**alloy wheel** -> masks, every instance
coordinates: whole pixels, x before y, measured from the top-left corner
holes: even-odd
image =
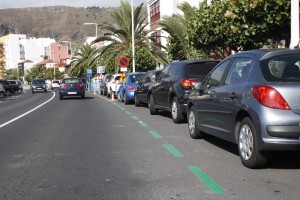
[[[240,129],[239,140],[239,147],[241,155],[245,161],[251,158],[253,151],[253,134],[249,126],[245,125],[242,125],[244,126]]]

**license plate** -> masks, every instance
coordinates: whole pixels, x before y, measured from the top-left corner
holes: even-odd
[[[77,94],[77,92],[68,92],[68,94]]]

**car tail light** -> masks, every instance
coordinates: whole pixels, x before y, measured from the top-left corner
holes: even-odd
[[[282,96],[277,90],[273,88],[268,86],[260,85],[261,86],[256,86],[252,87],[252,93],[255,98],[258,102],[264,106],[271,108],[286,110],[291,110],[290,106],[288,104]]]
[[[197,83],[197,81],[195,80],[193,80],[186,78],[182,79],[181,78],[181,83],[183,87],[191,87]]]
[[[61,83],[60,88],[67,88],[67,85],[66,84],[62,84]]]
[[[77,88],[84,88],[84,84],[82,82],[81,84],[77,84]]]
[[[132,86],[129,86],[128,89],[130,91],[134,91],[136,89]]]

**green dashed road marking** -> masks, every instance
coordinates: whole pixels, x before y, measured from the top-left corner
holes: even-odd
[[[179,157],[183,157],[185,156],[172,145],[170,144],[164,144],[166,145],[162,145],[172,154],[174,155],[172,156]]]
[[[132,116],[132,117],[134,120],[138,120],[140,119],[136,116]]]
[[[195,166],[188,166],[188,168],[193,174],[197,176],[197,178],[201,180],[213,193],[218,194],[224,194],[225,192],[225,190],[211,178],[204,172],[199,168]]]
[[[142,127],[148,127],[150,126],[146,123],[142,121],[139,121],[139,122]]]
[[[123,108],[119,108],[124,111],[127,109]]]
[[[127,114],[131,115],[132,113],[130,111],[126,111]]]
[[[160,136],[155,130],[151,130],[150,132],[154,138],[159,139],[161,138],[161,134]]]

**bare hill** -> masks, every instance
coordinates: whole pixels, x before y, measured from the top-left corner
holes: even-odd
[[[71,40],[76,43],[81,43],[89,36],[95,36],[95,26],[91,25],[84,25],[84,23],[95,23],[100,24],[105,21],[105,22],[114,23],[108,11],[110,9],[119,9],[117,8],[104,8],[94,7],[82,8],[59,6],[54,6],[52,7],[31,8],[9,9],[0,9],[0,37],[9,34],[25,34],[29,37],[48,37],[56,39],[56,41],[67,40]],[[101,35],[101,31],[98,27],[98,35]]]

